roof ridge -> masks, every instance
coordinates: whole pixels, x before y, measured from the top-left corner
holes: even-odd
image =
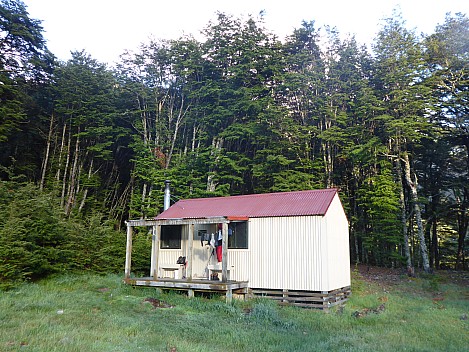
[[[293,191],[277,192],[261,193],[257,193],[241,195],[236,195],[220,196],[214,197],[192,198],[184,198],[179,201],[196,201],[217,200],[226,200],[227,198],[242,197],[255,197],[284,196],[289,194],[302,193],[307,193],[312,192],[310,193],[329,192],[338,192],[338,188],[327,188],[323,189],[301,190]]]

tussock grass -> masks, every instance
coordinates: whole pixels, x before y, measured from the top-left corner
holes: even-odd
[[[25,284],[14,290],[0,293],[0,351],[191,351],[448,351],[466,351],[469,344],[469,321],[464,319],[464,314],[469,314],[469,289],[433,277],[410,280],[403,278],[400,284],[392,288],[369,284],[355,274],[353,280],[353,295],[345,307],[333,309],[327,313],[321,311],[278,306],[272,301],[261,299],[227,305],[220,296],[189,298],[181,293],[123,285],[121,276],[111,275],[104,276],[77,274],[59,276],[36,283]],[[144,300],[150,296],[168,303],[174,308],[156,308]],[[369,313],[357,319],[353,312],[376,308],[382,304],[386,305],[384,311]]]

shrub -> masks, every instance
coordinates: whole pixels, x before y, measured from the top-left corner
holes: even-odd
[[[0,289],[6,289],[14,286],[18,283],[26,280],[43,278],[51,274],[67,270],[88,270],[102,273],[122,271],[124,265],[125,255],[125,234],[114,230],[114,224],[104,218],[102,214],[94,213],[84,219],[76,218],[66,219],[57,199],[53,194],[40,191],[34,184],[11,181],[0,181]]]
[[[94,213],[84,219],[72,219],[67,222],[67,240],[64,249],[67,253],[68,261],[69,259],[68,267],[72,269],[81,270],[88,270],[100,273],[106,273],[122,271],[124,266],[125,254],[125,234],[114,230],[113,222],[105,219],[103,215],[99,213]]]
[[[35,186],[29,183],[22,184],[11,181],[0,183],[0,287],[9,287],[16,282],[43,277],[64,268],[67,262],[61,251],[61,247],[65,241],[65,223],[61,217],[60,210],[54,202],[52,197],[48,194],[40,192]]]

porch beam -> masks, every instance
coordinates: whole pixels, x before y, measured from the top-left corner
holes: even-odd
[[[193,258],[193,249],[194,229],[194,225],[193,223],[188,225],[188,246],[187,261],[186,276],[187,280],[192,280],[192,276]]]
[[[151,260],[151,264],[150,275],[154,278],[152,279],[157,279],[158,277],[159,265],[159,256],[160,242],[161,226],[159,225],[155,225],[157,226],[152,226],[152,239]]]
[[[227,282],[227,267],[228,257],[227,259],[228,253],[228,223],[223,223],[222,228],[222,282]]]
[[[230,220],[225,217],[221,216],[222,217],[213,217],[194,219],[172,219],[150,220],[141,219],[135,220],[130,220],[126,222],[132,226],[145,226],[168,225],[178,225],[201,224],[209,224],[228,223]]]

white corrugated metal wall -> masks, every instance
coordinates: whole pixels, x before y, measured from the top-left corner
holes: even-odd
[[[231,269],[230,278],[231,280],[242,281],[249,281],[249,274],[252,268],[250,258],[250,249],[228,249],[228,265]]]
[[[184,255],[184,254],[181,249],[160,249],[159,256],[159,263],[162,264],[176,264],[178,257]]]
[[[329,279],[329,286],[328,290],[331,290],[351,285],[350,271],[349,231],[349,225],[339,198],[337,194],[335,196],[325,216],[324,216],[327,227],[327,242],[328,254],[325,259],[327,263],[327,271]]]
[[[249,286],[255,288],[286,289],[320,291],[328,287],[328,277],[324,271],[324,257],[327,253],[326,243],[321,235],[326,229],[324,218],[320,216],[309,217],[303,216],[301,217],[283,217],[250,219],[249,234],[249,246],[251,254],[251,268],[249,278]]]

